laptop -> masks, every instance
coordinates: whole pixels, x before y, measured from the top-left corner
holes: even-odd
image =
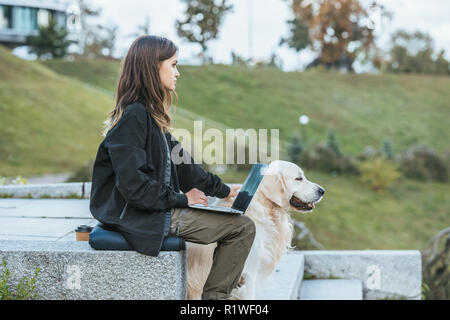
[[[231,208],[219,206],[211,205],[206,206],[201,204],[188,205],[190,208],[209,211],[229,213],[244,214],[250,203],[264,175],[263,169],[268,166],[267,164],[255,163],[252,167],[241,188]]]

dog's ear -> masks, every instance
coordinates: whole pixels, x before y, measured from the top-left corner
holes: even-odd
[[[264,196],[282,208],[284,202],[283,199],[286,194],[286,185],[283,176],[278,172],[267,172],[264,176],[261,182],[260,189]]]

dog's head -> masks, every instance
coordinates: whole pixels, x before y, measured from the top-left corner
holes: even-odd
[[[319,185],[308,180],[304,174],[303,170],[295,164],[287,161],[278,160],[270,163],[263,171],[264,177],[261,182],[260,189],[266,197],[279,206],[285,209],[293,208],[294,210],[302,212],[311,212],[315,206],[323,197],[326,190]]]

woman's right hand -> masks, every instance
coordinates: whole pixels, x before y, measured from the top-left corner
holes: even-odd
[[[208,205],[208,201],[206,195],[200,190],[196,188],[194,188],[187,192],[186,195],[188,199],[188,205],[197,204],[202,204],[206,206]]]

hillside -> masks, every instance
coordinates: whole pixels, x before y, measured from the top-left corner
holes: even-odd
[[[271,69],[251,69],[219,65],[209,66],[179,66],[181,76],[177,85],[179,107],[174,123],[175,127],[192,127],[192,121],[204,117],[209,119],[207,123],[214,127],[249,128],[280,128],[280,137],[287,142],[295,132],[300,133],[297,117],[305,112],[311,119],[308,134],[309,140],[324,141],[327,137],[327,128],[334,127],[340,147],[345,153],[358,154],[367,144],[379,148],[385,136],[392,140],[395,152],[399,152],[418,142],[426,143],[441,152],[449,150],[448,141],[449,132],[446,119],[450,116],[450,78],[412,75],[345,75],[333,73],[284,73]],[[403,179],[394,184],[383,194],[374,193],[354,177],[334,176],[308,170],[307,178],[327,188],[326,197],[311,214],[292,213],[295,218],[305,222],[316,238],[327,249],[422,249],[428,239],[450,224],[450,200],[447,196],[450,189],[446,184],[421,182]],[[46,65],[58,72],[98,86],[114,95],[120,63],[109,61],[81,61],[72,62],[48,61]],[[226,181],[243,183],[246,173],[230,173],[223,176]]]
[[[298,117],[302,114],[307,114],[310,118],[307,134],[310,141],[326,141],[328,128],[334,128],[342,151],[354,155],[361,152],[366,145],[380,148],[385,137],[391,139],[395,151],[402,151],[416,143],[425,143],[441,152],[449,150],[448,141],[449,130],[446,119],[450,118],[450,77],[442,77],[418,75],[378,75],[299,72],[284,73],[277,70],[268,68],[256,69],[233,66],[215,65],[211,66],[179,66],[181,76],[177,85],[180,109],[184,109],[222,123],[230,128],[279,128],[281,140],[289,141],[293,134],[301,132]],[[92,61],[80,60],[75,62],[57,61],[47,61],[46,65],[58,72],[100,87],[114,94],[120,63],[116,61]]]
[[[71,171],[81,166],[90,158],[94,157],[100,140],[101,125],[112,105],[112,99],[101,90],[58,74],[37,62],[24,61],[14,56],[6,49],[0,45],[0,176],[10,176]]]
[[[386,135],[393,140],[395,151],[402,150],[418,140],[443,151],[448,149],[448,123],[450,94],[448,78],[439,77],[346,75],[313,73],[283,73],[270,69],[249,69],[219,65],[202,67],[180,66],[181,76],[177,90],[179,97],[179,107],[175,116],[174,127],[192,129],[192,120],[207,118],[207,127],[230,128],[280,128],[281,137],[287,141],[295,130],[299,131],[298,114],[307,113],[311,119],[308,135],[311,140],[325,140],[327,128],[334,126],[341,149],[348,153],[358,153],[367,144],[378,146]],[[114,104],[114,89],[120,63],[112,61],[49,61],[45,63],[24,61],[13,56],[0,46],[0,176],[9,176],[74,171],[94,157],[99,143],[102,123]],[[383,194],[376,194],[354,177],[330,175],[307,170],[308,179],[321,185],[327,190],[324,199],[311,214],[294,214],[295,218],[306,222],[318,241],[328,249],[422,249],[427,240],[450,223],[449,184],[426,183],[404,179],[396,183]],[[227,183],[242,183],[246,174],[231,172],[222,176]]]

